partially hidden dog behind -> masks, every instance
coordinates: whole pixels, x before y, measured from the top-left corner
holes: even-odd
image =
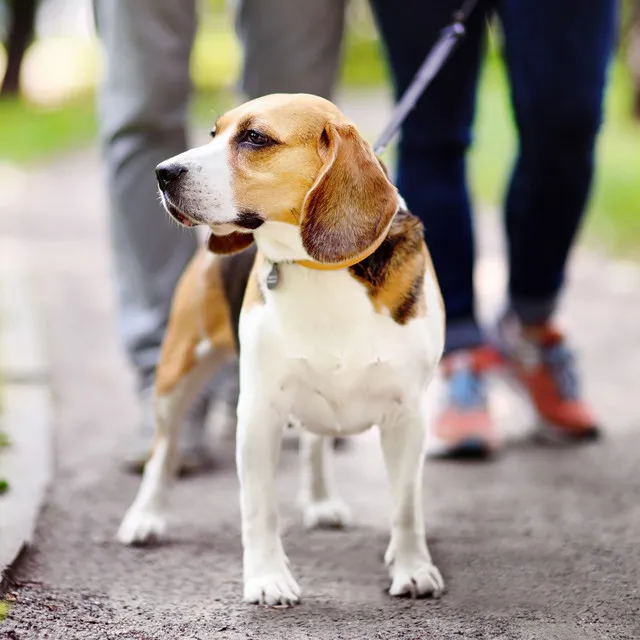
[[[279,533],[275,479],[284,426],[291,419],[302,425],[301,439],[303,519],[308,526],[338,526],[348,523],[349,512],[326,475],[330,438],[361,433],[374,425],[378,427],[392,496],[391,533],[385,559],[391,578],[390,595],[439,596],[444,582],[427,549],[422,506],[422,477],[427,420],[426,391],[442,354],[444,338],[444,308],[419,220],[411,215],[367,142],[334,104],[313,95],[271,95],[247,103],[218,118],[209,143],[172,158],[157,166],[157,177],[164,207],[182,226],[207,225],[211,232],[207,246],[192,259],[177,288],[157,370],[156,389],[157,438],[135,501],[126,513],[117,536],[125,544],[142,543],[163,534],[166,490],[174,473],[178,432],[185,409],[207,379],[239,349],[240,375],[237,438],[237,468],[240,484],[245,600],[272,606],[298,603],[301,591],[291,572]]]

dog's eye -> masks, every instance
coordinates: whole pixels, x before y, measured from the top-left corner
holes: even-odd
[[[252,146],[257,147],[261,147],[267,145],[270,141],[268,137],[255,130],[248,130],[242,137],[241,142],[247,143]]]
[[[216,133],[216,129],[214,126],[210,131],[210,137],[213,139],[215,137]]]

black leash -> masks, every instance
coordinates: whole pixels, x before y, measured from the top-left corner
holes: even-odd
[[[394,109],[389,123],[376,142],[373,148],[375,153],[380,156],[399,130],[406,117],[413,108],[427,87],[440,70],[457,44],[466,33],[465,24],[478,1],[479,0],[465,0],[461,8],[453,14],[453,22],[443,30],[442,34],[429,53],[414,77],[411,83]]]

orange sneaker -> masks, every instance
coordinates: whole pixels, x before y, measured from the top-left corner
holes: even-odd
[[[460,350],[444,357],[441,364],[445,380],[445,396],[442,408],[435,419],[429,451],[432,457],[462,458],[484,458],[492,454],[498,447],[498,438],[488,409],[486,373],[497,364],[498,357],[495,351],[486,346],[465,350]]]
[[[575,368],[574,355],[567,345],[563,334],[550,324],[523,326],[513,314],[508,314],[499,322],[497,340],[507,366],[528,395],[540,419],[540,435],[545,439],[557,442],[591,440],[600,436],[594,415],[580,396],[578,377]]]

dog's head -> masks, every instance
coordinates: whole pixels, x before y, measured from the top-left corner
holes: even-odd
[[[207,225],[212,231],[208,248],[217,253],[230,253],[247,247],[257,235],[278,259],[311,259],[317,262],[333,264],[351,260],[364,253],[377,243],[386,231],[398,206],[397,192],[370,146],[333,103],[316,96],[301,94],[281,94],[268,96],[246,103],[219,118],[212,132],[212,140],[207,145],[187,151],[158,165],[156,172],[163,203],[168,212],[183,226]]]

